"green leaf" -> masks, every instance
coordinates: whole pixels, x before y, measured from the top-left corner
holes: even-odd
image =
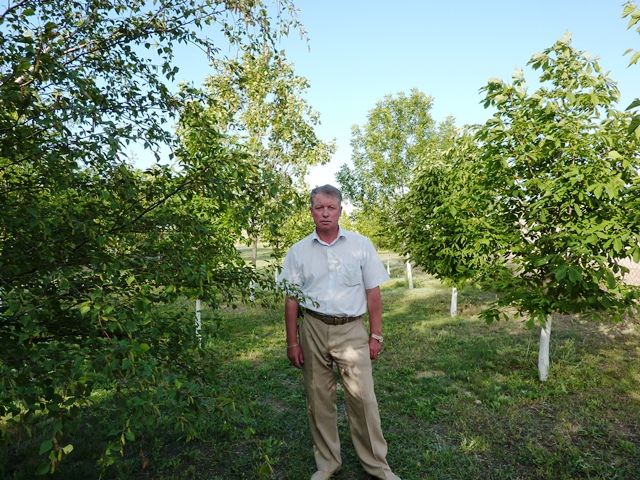
[[[630,4],[626,4],[624,9],[623,10],[623,14],[622,12],[621,18],[625,18],[630,15],[635,11],[636,7],[633,3],[628,3]]]
[[[544,209],[543,208],[540,212],[540,220],[542,223],[546,223],[547,219],[546,210]]]
[[[640,115],[639,115],[632,117],[632,120],[629,125],[628,129],[628,133],[630,134],[637,133],[640,129]]]
[[[534,266],[538,267],[539,266],[546,265],[549,261],[549,257],[540,257],[542,258],[538,258],[533,262]]]
[[[623,249],[623,244],[620,238],[615,238],[613,242],[614,251],[617,253],[620,253]]]
[[[597,199],[600,199],[602,195],[603,190],[603,186],[602,184],[598,184],[593,188],[593,192]]]
[[[51,462],[47,462],[45,463],[40,464],[35,473],[38,476],[46,475],[46,474],[50,473],[51,467]]]
[[[579,270],[574,267],[569,267],[568,270],[568,275],[571,282],[575,283],[581,280],[582,276]]]
[[[616,284],[615,278],[611,271],[607,270],[605,274],[606,278],[607,286],[610,290],[611,289],[615,288]]]
[[[45,453],[50,451],[53,447],[54,443],[51,439],[47,439],[41,443],[39,450],[39,455],[41,455]]]

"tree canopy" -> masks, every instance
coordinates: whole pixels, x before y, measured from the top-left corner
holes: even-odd
[[[550,48],[532,57],[529,65],[540,72],[541,88],[529,96],[523,75],[517,75],[511,86],[494,80],[485,87],[486,103],[498,111],[477,134],[482,146],[479,188],[495,198],[486,222],[503,226],[505,232],[498,235],[503,246],[500,253],[516,266],[502,271],[506,275],[499,283],[507,292],[500,303],[513,306],[543,321],[545,315],[555,312],[564,313],[626,308],[633,298],[623,282],[619,260],[629,256],[640,261],[639,231],[630,207],[634,197],[629,187],[637,182],[639,143],[625,134],[630,122],[630,116],[614,109],[620,95],[614,82],[602,72],[596,59],[572,48],[570,38],[564,37]]]
[[[221,2],[217,1],[153,2],[112,0],[67,2],[27,0],[7,5],[0,14],[0,266],[0,371],[0,413],[17,428],[41,413],[53,419],[39,451],[43,461],[38,473],[56,470],[63,457],[73,451],[73,432],[66,431],[66,420],[92,401],[94,389],[106,389],[122,410],[122,422],[104,434],[104,449],[99,458],[103,468],[154,418],[168,418],[191,439],[196,433],[194,421],[203,409],[203,400],[216,409],[215,397],[209,392],[211,362],[199,354],[191,315],[161,316],[153,306],[173,301],[180,295],[196,296],[214,305],[231,300],[261,278],[240,259],[234,244],[249,224],[251,210],[273,179],[250,154],[230,147],[219,124],[203,123],[193,107],[200,98],[196,88],[171,89],[178,70],[173,60],[176,45],[189,45],[216,57],[221,46],[211,40],[213,26],[221,30],[220,41],[254,51],[273,50],[278,35],[298,25],[292,4],[285,0],[274,13],[260,1]],[[131,167],[125,153],[132,144],[142,145],[157,158],[166,147],[177,168],[157,165],[143,173]],[[181,137],[170,127],[172,118],[180,121]]]
[[[466,168],[452,156],[444,157],[443,168],[421,170],[415,181],[413,199],[431,195],[434,200],[423,199],[425,212],[418,211],[408,234],[408,249],[431,271],[442,267],[441,263],[459,255],[455,268],[446,267],[439,272],[454,279],[461,273],[482,281],[503,292],[495,306],[483,313],[488,320],[499,318],[506,306],[528,316],[531,326],[537,318],[543,325],[548,314],[612,310],[619,313],[632,306],[637,293],[621,280],[625,269],[618,264],[625,256],[640,260],[639,230],[635,210],[640,148],[637,139],[626,134],[631,116],[613,108],[620,96],[615,83],[602,72],[596,59],[573,48],[569,37],[565,37],[543,52],[532,57],[529,65],[540,74],[540,88],[530,94],[522,71],[517,71],[512,84],[493,78],[484,89],[485,105],[496,109],[494,116],[476,131],[471,146],[467,136],[460,137],[454,148],[458,159],[468,163]],[[438,180],[444,173],[452,177],[444,183],[451,193],[439,192]]]
[[[308,80],[295,74],[293,67],[281,53],[276,56],[270,52],[262,53],[247,51],[238,59],[217,59],[212,62],[215,72],[207,78],[204,85],[208,114],[216,118],[221,130],[226,134],[230,145],[241,148],[252,156],[265,172],[269,172],[272,182],[269,189],[254,194],[262,196],[261,201],[255,203],[251,215],[247,238],[256,246],[259,237],[272,243],[276,257],[282,256],[283,250],[289,245],[287,233],[283,231],[285,220],[298,209],[307,207],[305,176],[311,166],[326,164],[335,150],[334,142],[323,142],[315,133],[315,128],[320,122],[319,115],[307,102],[304,96],[309,87]],[[303,190],[305,195],[298,196]]]
[[[374,239],[381,236],[396,220],[395,205],[408,192],[414,169],[426,152],[439,146],[453,131],[453,119],[448,119],[440,125],[431,116],[433,98],[413,88],[408,96],[403,91],[395,95],[387,95],[367,114],[367,122],[362,126],[352,126],[352,167],[346,164],[342,166],[336,176],[346,200],[350,201],[357,210],[356,216]]]
[[[625,4],[622,16],[622,18],[629,18],[627,28],[629,29],[637,25],[640,21],[640,8],[632,1],[630,1]],[[634,133],[638,136],[640,136],[640,114],[636,113],[633,118],[629,126],[629,133]],[[631,57],[629,61],[629,66],[635,65],[640,59],[640,52],[633,49],[628,49],[624,54],[631,54]],[[636,98],[627,108],[627,110],[636,110],[640,105],[640,98]],[[636,27],[636,32],[640,33],[640,26]]]
[[[479,150],[474,135],[474,127],[469,127],[452,136],[450,147],[439,150],[429,150],[415,169],[415,177],[410,184],[410,190],[400,201],[397,208],[398,216],[397,226],[394,230],[397,245],[402,245],[402,253],[406,254],[426,271],[446,283],[461,287],[467,281],[478,279],[485,268],[490,268],[490,258],[496,253],[496,244],[486,238],[486,226],[481,215],[475,215],[476,210],[484,211],[485,206],[479,209],[468,196],[468,189],[476,180]]]

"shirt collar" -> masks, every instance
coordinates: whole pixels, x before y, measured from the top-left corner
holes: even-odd
[[[320,244],[330,246],[334,245],[340,238],[345,238],[346,240],[346,235],[341,227],[339,225],[339,230],[338,235],[334,241],[330,244],[327,243],[320,239],[315,228],[312,234],[312,239],[317,240]]]

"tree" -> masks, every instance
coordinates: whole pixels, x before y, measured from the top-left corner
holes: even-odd
[[[212,112],[219,117],[220,128],[228,135],[232,144],[239,145],[256,158],[262,168],[271,172],[274,182],[268,191],[264,191],[262,201],[254,206],[248,235],[254,247],[254,265],[257,253],[258,237],[285,238],[280,231],[283,224],[283,219],[293,214],[295,209],[307,205],[306,198],[296,198],[297,190],[307,190],[304,180],[310,166],[327,163],[335,149],[334,143],[325,143],[316,136],[314,129],[319,123],[319,114],[309,106],[303,96],[309,86],[306,79],[296,75],[291,64],[287,63],[283,54],[273,55],[270,51],[263,54],[247,51],[240,60],[216,60],[212,63],[217,73],[208,77],[205,83],[206,95]],[[275,213],[282,219],[274,222],[268,221]],[[282,254],[282,245],[275,251]]]
[[[218,46],[206,38],[200,29],[214,23],[222,26],[229,42],[251,49],[274,48],[277,26],[297,25],[285,12],[274,25],[261,1],[148,3],[134,1],[70,2],[26,0],[8,5],[0,15],[0,236],[0,344],[0,412],[16,429],[43,415],[52,419],[39,451],[43,461],[38,473],[56,470],[62,458],[73,451],[73,434],[66,421],[91,402],[94,388],[106,389],[122,414],[120,423],[104,434],[104,449],[99,461],[105,469],[143,429],[145,424],[157,418],[169,418],[191,438],[197,433],[194,423],[206,403],[215,407],[217,398],[208,392],[210,361],[199,353],[193,329],[193,315],[168,318],[154,308],[184,295],[195,295],[215,305],[247,290],[251,281],[261,281],[239,257],[233,244],[248,224],[249,206],[261,200],[246,192],[261,190],[269,179],[248,155],[230,149],[216,129],[207,129],[206,143],[197,151],[188,147],[202,129],[192,128],[181,144],[166,123],[181,110],[183,127],[194,117],[187,101],[197,93],[194,89],[170,90],[177,71],[173,63],[174,44],[187,43],[216,55]],[[157,165],[143,174],[128,165],[125,150],[131,143],[141,143],[159,158],[161,148],[168,145],[180,168]],[[286,13],[291,5],[286,1],[280,3]]]
[[[499,299],[481,315],[488,321],[508,317],[505,309],[512,308],[528,318],[527,325],[532,327],[536,321],[542,326],[539,362],[540,378],[546,380],[548,373],[548,344],[553,314],[596,314],[607,310],[617,320],[626,310],[635,308],[638,290],[624,283],[622,277],[627,269],[619,265],[620,259],[630,257],[640,261],[639,217],[636,213],[640,146],[635,138],[626,135],[631,116],[614,109],[619,93],[614,82],[601,72],[597,59],[574,49],[568,34],[548,49],[532,57],[528,65],[540,72],[541,88],[529,94],[523,72],[517,71],[511,84],[493,78],[484,89],[486,106],[494,107],[497,113],[476,132],[477,160],[474,164],[475,174],[459,195],[446,202],[441,210],[445,216],[455,212],[463,227],[468,226],[472,235],[465,240],[465,249],[493,250],[493,254],[485,257],[491,268],[480,269],[478,279],[501,291]]]
[[[633,1],[630,1],[625,4],[622,16],[622,18],[630,17],[627,27],[629,29],[637,25],[640,20],[640,10]],[[636,114],[633,118],[629,126],[629,133],[634,133],[638,136],[640,136],[640,115]],[[640,59],[640,52],[635,51],[632,49],[628,49],[624,54],[632,54],[631,58],[629,62],[629,66],[636,64]],[[636,98],[627,108],[627,110],[633,110],[640,106],[640,99]],[[640,33],[640,26],[636,28],[636,32]]]
[[[453,119],[448,119],[439,126],[430,115],[433,104],[433,98],[413,88],[408,96],[401,92],[395,97],[387,95],[367,114],[367,122],[362,128],[358,126],[352,127],[352,168],[345,164],[340,169],[336,176],[345,198],[351,202],[358,211],[358,215],[365,224],[377,226],[377,231],[370,232],[374,238],[381,232],[388,232],[397,221],[396,204],[408,191],[410,181],[415,167],[426,152],[435,147],[451,133],[453,126]]]
[[[417,167],[408,193],[400,201],[397,209],[399,221],[395,230],[396,244],[403,245],[402,253],[407,255],[424,270],[452,287],[452,316],[455,316],[457,303],[456,292],[466,283],[478,279],[496,251],[496,244],[487,240],[482,213],[476,215],[477,206],[467,197],[470,186],[476,181],[478,149],[474,135],[474,127],[468,127],[455,135],[445,150],[429,150]]]

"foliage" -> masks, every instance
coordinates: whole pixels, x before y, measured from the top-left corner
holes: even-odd
[[[297,75],[282,53],[274,55],[270,52],[258,54],[247,50],[240,59],[224,60],[218,59],[213,62],[216,73],[208,77],[205,83],[206,96],[209,107],[218,118],[221,130],[227,134],[232,144],[241,146],[252,155],[265,171],[269,172],[274,181],[270,188],[264,192],[252,210],[250,227],[248,231],[249,240],[255,243],[259,237],[275,242],[277,255],[281,255],[289,244],[281,242],[288,237],[283,228],[287,223],[285,219],[306,205],[305,198],[298,198],[297,190],[307,190],[304,179],[310,166],[327,163],[335,148],[334,143],[325,143],[316,136],[314,127],[319,124],[319,114],[309,106],[303,96],[309,86],[306,79]]]
[[[396,243],[403,246],[402,253],[407,255],[427,272],[446,283],[461,286],[467,281],[479,278],[483,270],[490,267],[497,245],[486,238],[486,226],[481,215],[476,215],[476,211],[483,212],[485,207],[479,208],[473,204],[474,199],[467,198],[469,186],[476,181],[476,166],[478,151],[472,127],[453,136],[451,146],[445,150],[432,150],[421,161],[417,168],[408,193],[398,204],[398,226],[394,231]],[[463,215],[466,221],[460,221]]]
[[[626,269],[617,263],[626,256],[640,261],[637,206],[639,146],[637,140],[626,135],[630,117],[612,108],[619,96],[615,83],[602,73],[596,60],[572,47],[568,36],[543,52],[533,56],[528,65],[540,72],[541,87],[532,94],[528,93],[523,73],[517,70],[512,85],[493,78],[484,89],[485,105],[496,108],[496,114],[474,135],[478,151],[473,165],[474,175],[457,188],[461,193],[448,198],[439,211],[446,217],[455,216],[460,223],[457,232],[470,231],[464,250],[493,254],[486,256],[489,268],[481,270],[478,277],[504,293],[483,315],[490,321],[504,315],[504,307],[513,307],[520,313],[528,313],[530,325],[537,319],[544,325],[547,314],[613,310],[617,315],[633,305],[638,292],[621,281]],[[441,237],[431,238],[424,234],[424,242],[433,242],[432,250],[444,245]],[[478,258],[472,255],[470,269]]]
[[[265,231],[262,238],[266,243],[272,247],[271,255],[276,259],[282,259],[290,246],[310,234],[315,228],[314,223],[309,211],[309,204],[308,195],[299,194],[292,202],[295,206],[294,210],[284,218],[273,224],[273,227]]]
[[[640,20],[640,10],[633,1],[630,1],[625,4],[622,16],[622,18],[630,17],[627,27],[629,29],[637,25]],[[636,114],[633,118],[629,126],[629,133],[634,133],[640,137],[640,115]],[[640,59],[640,52],[636,51],[632,49],[628,49],[624,54],[631,54],[631,58],[629,62],[629,66],[636,64]],[[636,98],[627,108],[627,110],[633,110],[640,106],[640,99]],[[640,33],[640,26],[637,26],[636,32]]]
[[[349,230],[355,231],[369,238],[374,244],[378,248],[388,247],[392,238],[389,234],[388,230],[382,228],[380,219],[374,216],[371,211],[365,211],[361,209],[355,209],[346,219],[344,213],[340,224]]]
[[[387,95],[367,114],[367,121],[363,127],[356,126],[352,127],[352,168],[345,164],[340,169],[336,176],[346,200],[350,201],[356,209],[361,210],[358,214],[362,222],[368,225],[369,233],[375,238],[382,238],[381,232],[387,231],[396,221],[395,205],[408,191],[414,168],[429,149],[437,148],[452,132],[454,120],[448,119],[439,126],[430,114],[434,99],[413,88],[408,96],[401,92],[395,96]]]
[[[200,351],[192,328],[193,316],[158,317],[154,306],[172,301],[182,294],[207,300],[214,306],[248,289],[251,281],[261,281],[237,254],[233,244],[247,225],[252,204],[260,200],[251,194],[270,182],[251,158],[228,146],[216,128],[193,129],[182,137],[184,149],[166,124],[198,92],[187,87],[176,94],[169,88],[178,70],[172,62],[175,44],[190,44],[215,54],[218,47],[199,30],[213,24],[221,25],[230,43],[267,48],[275,43],[276,28],[297,25],[290,2],[280,2],[279,22],[273,25],[262,2],[70,2],[26,0],[8,5],[0,15],[0,233],[3,242],[0,248],[0,371],[0,414],[4,429],[29,429],[38,418],[48,418],[48,432],[42,435],[38,473],[54,472],[63,458],[73,454],[75,434],[66,428],[79,409],[93,402],[96,392],[106,389],[118,406],[119,418],[103,436],[102,453],[94,452],[106,469],[153,419],[166,418],[189,439],[195,436],[194,421],[211,403],[205,388],[212,378]],[[126,163],[125,148],[137,142],[159,157],[161,149],[168,146],[177,160],[177,169],[158,165],[143,174]],[[197,117],[186,107],[181,118],[183,128]],[[197,152],[189,146],[202,131],[206,138]],[[6,442],[21,435],[2,435]]]

